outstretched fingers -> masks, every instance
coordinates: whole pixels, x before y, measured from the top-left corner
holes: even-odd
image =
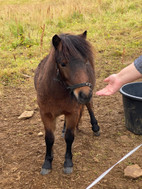
[[[104,88],[96,92],[96,95],[102,96],[106,96],[110,95],[114,93],[111,89],[111,87],[109,85]]]

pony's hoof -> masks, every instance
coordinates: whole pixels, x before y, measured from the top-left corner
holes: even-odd
[[[40,174],[42,175],[46,175],[50,173],[51,171],[51,169],[48,169],[42,168]]]
[[[94,136],[100,136],[100,131],[96,131],[98,132],[93,132]]]
[[[67,174],[71,174],[73,171],[73,167],[64,167],[64,173]]]

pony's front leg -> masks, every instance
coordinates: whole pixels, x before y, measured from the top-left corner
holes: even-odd
[[[46,149],[46,153],[44,162],[42,166],[41,172],[39,172],[43,175],[45,175],[49,173],[50,171],[51,173],[52,166],[53,154],[52,147],[54,143],[54,136],[55,124],[55,120],[49,116],[45,114],[43,116],[41,113],[41,117],[44,124],[45,132],[45,137]]]
[[[77,115],[70,115],[66,116],[66,130],[65,134],[66,148],[65,158],[64,167],[64,173],[68,174],[72,173],[73,169],[72,154],[72,144],[74,140],[74,131],[79,120],[79,114]]]
[[[92,127],[93,132],[95,136],[99,136],[100,134],[100,128],[94,114],[93,109],[93,102],[90,102],[86,104],[86,106],[88,110],[90,116],[90,120]]]

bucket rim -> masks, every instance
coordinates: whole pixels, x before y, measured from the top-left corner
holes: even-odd
[[[142,85],[142,82],[132,82],[130,83],[125,84],[119,89],[121,90],[119,90],[121,94],[132,99],[133,99],[137,100],[142,101],[142,97],[138,97],[138,96],[131,95],[123,91],[123,88],[128,85],[140,84],[141,83]]]

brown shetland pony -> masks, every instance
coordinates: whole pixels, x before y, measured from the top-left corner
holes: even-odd
[[[38,66],[35,75],[35,86],[37,93],[37,99],[40,110],[41,118],[43,122],[45,130],[46,154],[44,163],[42,167],[41,174],[43,175],[47,174],[51,171],[52,167],[52,162],[53,158],[52,147],[54,142],[54,138],[55,124],[57,116],[64,114],[65,116],[65,125],[64,123],[65,133],[66,151],[65,155],[64,170],[65,173],[71,173],[73,168],[72,155],[72,144],[74,140],[74,131],[78,124],[80,120],[82,113],[83,107],[85,104],[88,109],[90,116],[92,127],[92,129],[96,135],[99,135],[99,127],[95,118],[94,114],[92,110],[92,103],[91,99],[94,86],[95,82],[94,65],[93,55],[90,44],[86,40],[87,30],[83,34],[79,35],[72,35],[68,34],[54,35],[52,41],[53,46],[48,56],[44,58]]]

